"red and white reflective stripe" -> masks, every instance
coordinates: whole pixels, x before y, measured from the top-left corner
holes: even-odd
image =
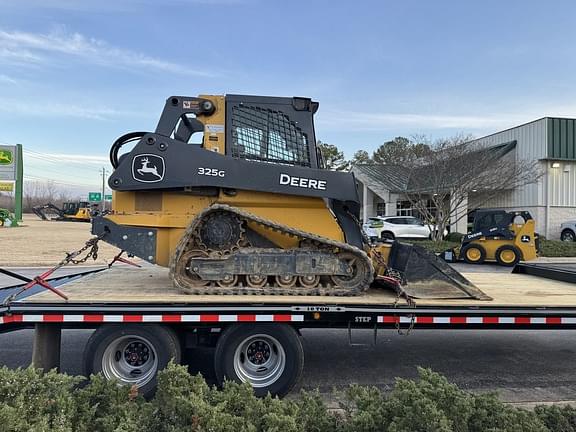
[[[576,324],[576,317],[555,317],[551,316],[547,317],[513,316],[417,316],[415,320],[415,324],[462,325],[472,324],[479,325],[504,325],[508,324],[517,325],[561,325]],[[398,322],[401,324],[410,324],[413,318],[409,316],[385,315],[383,316],[378,316],[378,323],[387,324],[394,324]]]
[[[77,314],[73,315],[59,314],[49,314],[25,315],[16,314],[0,317],[0,324],[4,324],[22,322],[39,322],[43,323],[54,322],[104,323],[135,322],[151,323],[162,322],[170,323],[173,322],[196,322],[200,323],[213,322],[303,322],[305,316],[290,314],[271,314],[267,315],[247,314],[200,314],[196,315],[182,314],[145,315],[141,314]]]

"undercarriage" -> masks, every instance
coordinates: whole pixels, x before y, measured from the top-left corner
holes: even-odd
[[[318,236],[261,218],[235,207],[216,203],[202,212],[193,220],[180,242],[170,264],[170,272],[177,287],[190,294],[269,294],[292,295],[358,295],[369,287],[374,278],[374,270],[371,260],[365,252],[351,245]],[[271,231],[298,240],[299,247],[291,249],[281,249],[257,231]]]

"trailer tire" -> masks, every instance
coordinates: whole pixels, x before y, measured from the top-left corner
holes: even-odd
[[[241,324],[228,327],[219,339],[214,356],[216,377],[221,385],[226,379],[238,382],[248,382],[252,385],[255,395],[259,397],[265,396],[269,393],[275,396],[285,396],[298,381],[302,373],[304,362],[304,354],[299,335],[291,326],[280,324]]]
[[[470,243],[462,247],[460,254],[463,258],[466,263],[471,264],[481,264],[485,261],[486,257],[486,251],[484,247],[478,244]]]
[[[522,256],[522,252],[516,246],[512,245],[503,245],[496,250],[495,255],[496,260],[500,265],[505,266],[511,267],[516,265],[521,260]]]
[[[128,386],[137,385],[140,394],[147,398],[151,397],[155,393],[157,384],[157,372],[165,368],[171,360],[179,364],[181,357],[181,348],[177,335],[169,328],[157,325],[103,325],[94,332],[88,341],[84,354],[84,367],[86,376],[97,373],[101,373],[108,379],[115,379],[120,383]]]

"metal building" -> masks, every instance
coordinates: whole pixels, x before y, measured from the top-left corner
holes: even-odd
[[[514,210],[527,210],[531,212],[537,223],[537,230],[548,238],[559,239],[560,235],[560,224],[571,219],[576,219],[576,119],[547,117],[480,138],[475,142],[486,145],[497,145],[505,142],[516,141],[516,159],[539,160],[544,175],[537,183],[513,190],[494,199],[482,206]]]
[[[509,210],[529,210],[536,220],[538,232],[551,239],[559,239],[561,222],[576,219],[576,119],[545,117],[534,121],[477,139],[473,142],[490,147],[515,142],[514,155],[517,160],[537,160],[544,174],[537,183],[509,191],[480,206],[484,208],[497,208]],[[375,166],[354,166],[353,170],[361,188],[363,218],[379,215],[403,215],[412,214],[409,202],[403,196],[395,174],[403,171],[397,167]],[[461,220],[452,227],[452,231],[464,232],[466,225],[465,220]],[[467,212],[477,207],[474,203],[474,196],[469,195]]]

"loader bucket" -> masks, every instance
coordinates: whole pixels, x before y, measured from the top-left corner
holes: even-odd
[[[400,288],[405,295],[414,298],[439,299],[464,299],[468,298],[480,300],[492,300],[462,275],[434,254],[421,247],[395,242],[392,248],[388,262],[389,267],[400,272],[403,276],[404,280]]]

